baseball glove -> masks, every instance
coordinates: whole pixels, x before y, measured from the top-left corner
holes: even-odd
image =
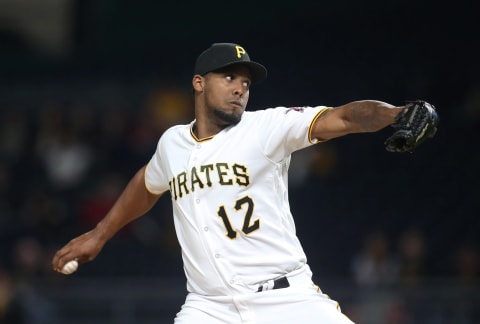
[[[407,102],[405,108],[397,116],[394,123],[391,126],[396,130],[393,135],[388,138],[385,143],[387,152],[408,152],[413,153],[414,150],[427,139],[432,137],[436,134],[439,118],[434,106],[421,100]]]

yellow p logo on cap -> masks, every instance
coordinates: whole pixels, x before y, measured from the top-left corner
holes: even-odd
[[[245,56],[246,52],[243,47],[236,45],[238,46],[235,46],[238,59],[239,58],[241,58],[244,54]]]

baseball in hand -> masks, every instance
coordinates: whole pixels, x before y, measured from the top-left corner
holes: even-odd
[[[76,260],[72,260],[65,264],[62,270],[61,269],[61,273],[68,275],[73,273],[74,272],[78,269],[78,261]]]

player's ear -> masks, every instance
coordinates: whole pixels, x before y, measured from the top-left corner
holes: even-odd
[[[192,85],[194,90],[199,92],[203,91],[204,85],[204,81],[205,81],[204,77],[201,76],[197,74],[198,75],[194,75],[192,81]]]

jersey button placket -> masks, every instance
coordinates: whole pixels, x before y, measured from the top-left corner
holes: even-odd
[[[210,237],[211,233],[210,228],[208,223],[205,223],[202,227],[204,235],[210,238],[205,241],[211,250],[214,259],[214,263],[216,263],[216,267],[219,267],[222,262],[222,257],[221,253],[214,251],[215,242],[209,241],[214,237]],[[200,159],[199,155],[201,154],[202,144],[196,144],[194,149],[190,157],[190,168],[197,165]],[[193,196],[193,202],[195,206],[194,208],[202,208],[201,205],[202,201],[201,196],[201,191],[197,191],[192,192]],[[234,283],[229,279],[230,284]]]
[[[201,149],[201,145],[199,144],[195,144],[194,148],[191,152],[189,163],[189,166],[190,170],[194,167],[196,166],[197,162],[199,159],[199,150]],[[193,198],[193,202],[195,206],[194,208],[200,208],[199,206],[201,202],[201,200],[199,196],[200,193],[193,191],[192,194]],[[209,227],[207,225],[203,225],[203,230],[206,235],[209,231]]]

